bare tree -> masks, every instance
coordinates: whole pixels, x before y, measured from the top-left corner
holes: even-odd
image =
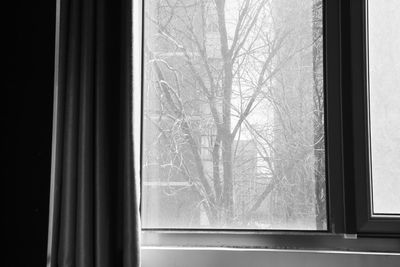
[[[278,187],[287,189],[292,181],[287,175],[303,177],[309,174],[307,159],[312,155],[319,159],[323,149],[323,96],[320,86],[320,50],[311,42],[293,43],[295,37],[290,27],[283,27],[276,17],[274,0],[251,0],[233,1],[217,0],[157,0],[147,7],[146,20],[150,26],[145,45],[146,82],[145,95],[154,102],[145,104],[145,118],[157,134],[150,139],[155,142],[147,146],[146,166],[157,165],[167,181],[183,180],[187,187],[194,188],[197,195],[198,203],[205,212],[210,226],[239,226],[245,224],[260,208],[267,197]],[[314,145],[309,143],[300,133],[304,130],[297,121],[301,116],[292,118],[294,109],[284,96],[285,83],[282,72],[294,58],[310,50],[315,56],[313,66],[314,79],[318,84],[314,86],[315,125]],[[235,201],[244,190],[248,191],[249,196],[241,202],[241,208]],[[318,171],[323,175],[323,159],[314,161]],[[313,37],[318,42],[318,22],[314,22]],[[314,189],[319,198],[323,198],[319,184]],[[279,148],[275,143],[278,135],[281,142]],[[249,182],[257,184],[255,189],[250,189]],[[261,123],[262,118],[273,123]],[[317,210],[322,213],[321,207],[317,204]],[[171,191],[182,190],[171,187]],[[294,138],[286,136],[300,135]]]

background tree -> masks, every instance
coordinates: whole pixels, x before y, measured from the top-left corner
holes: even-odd
[[[286,196],[279,199],[288,218],[296,218],[295,210],[301,213],[313,206],[312,210],[318,210],[320,204],[315,202],[315,193],[322,200],[320,186],[313,182],[324,172],[321,160],[313,160],[323,154],[323,135],[323,95],[321,89],[320,66],[315,66],[322,50],[315,48],[319,32],[317,20],[311,20],[319,12],[301,1],[247,0],[233,1],[217,0],[154,0],[149,2],[146,8],[145,69],[144,108],[145,114],[144,127],[155,135],[148,136],[145,146],[145,172],[150,173],[152,168],[158,168],[157,175],[162,175],[168,184],[178,181],[186,181],[185,186],[195,189],[198,207],[205,211],[208,225],[218,227],[241,227],[257,221],[258,211],[272,192]],[[184,188],[169,186],[167,194],[179,194]],[[296,76],[309,74],[311,79],[300,79]],[[302,209],[294,204],[302,201]],[[275,205],[275,211],[281,207]],[[309,115],[310,110],[315,117]],[[311,13],[303,17],[306,12]]]

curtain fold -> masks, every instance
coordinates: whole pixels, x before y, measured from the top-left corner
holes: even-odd
[[[139,219],[137,191],[134,175],[133,160],[132,113],[132,64],[131,60],[132,30],[132,4],[130,0],[58,0],[58,20],[55,91],[52,176],[49,228],[48,267],[64,266],[73,267],[139,266]]]

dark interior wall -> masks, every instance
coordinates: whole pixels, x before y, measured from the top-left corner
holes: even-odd
[[[5,84],[2,88],[3,95],[2,100],[6,118],[2,128],[6,133],[6,138],[2,138],[2,154],[6,155],[2,170],[3,192],[6,214],[3,218],[6,222],[7,250],[6,255],[10,263],[6,266],[45,266],[46,259],[49,189],[50,183],[51,147],[54,58],[56,0],[46,0],[32,1],[25,0],[21,1],[10,1],[11,7],[2,9],[3,13],[8,13],[7,22],[2,26],[7,29],[3,34],[6,38],[2,38],[7,47],[4,51],[7,60],[2,63],[6,71]],[[4,100],[4,91],[6,96]]]

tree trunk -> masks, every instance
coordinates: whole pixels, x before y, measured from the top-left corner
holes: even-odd
[[[223,84],[222,125],[221,133],[222,141],[223,178],[223,216],[225,224],[231,224],[234,216],[233,201],[233,177],[232,154],[232,147],[231,120],[232,85],[233,74],[232,73],[233,64],[232,59],[232,54],[228,46],[228,40],[225,16],[225,0],[215,0],[218,18],[218,22],[220,38],[221,54],[223,61],[223,75],[224,73]]]

